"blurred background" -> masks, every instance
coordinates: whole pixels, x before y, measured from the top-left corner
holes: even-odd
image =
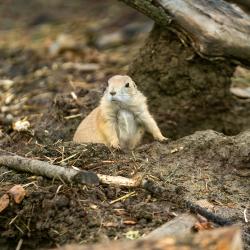
[[[76,1],[56,0],[52,1],[32,0],[27,1],[21,0],[7,0],[0,3],[0,45],[1,49],[8,49],[12,50],[14,58],[18,50],[30,50],[34,49],[40,56],[46,57],[54,57],[49,62],[67,62],[98,63],[102,70],[106,64],[112,65],[111,70],[115,66],[123,70],[139,46],[145,35],[151,28],[152,22],[142,15],[118,1],[106,0],[102,1],[74,0]],[[32,61],[30,69],[25,70],[30,71],[40,68],[41,70],[41,65],[34,65]],[[16,76],[21,72],[16,72],[13,68],[11,78]],[[86,80],[86,75],[80,73],[78,77]],[[1,76],[10,72],[1,70]],[[22,73],[26,73],[24,69],[24,64]],[[2,60],[0,66],[4,66]]]

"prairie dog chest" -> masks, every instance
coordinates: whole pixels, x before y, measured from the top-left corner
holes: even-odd
[[[117,130],[119,138],[123,140],[128,140],[135,135],[138,129],[138,124],[133,113],[129,111],[125,110],[120,110],[119,112],[118,110],[117,121]]]

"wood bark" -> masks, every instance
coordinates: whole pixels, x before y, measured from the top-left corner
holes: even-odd
[[[222,228],[209,231],[205,231],[195,234],[188,234],[184,236],[179,235],[178,237],[171,236],[167,236],[159,238],[153,239],[144,239],[133,241],[117,241],[109,243],[89,246],[69,245],[58,249],[65,250],[106,250],[110,249],[115,250],[172,250],[181,250],[179,249],[192,250],[239,250],[243,249],[242,246],[240,231],[237,227],[230,227],[228,228]]]
[[[25,158],[17,155],[2,153],[0,150],[0,165],[6,166],[13,169],[47,177],[53,179],[57,179],[65,181],[69,183],[89,184],[96,185],[100,183],[109,185],[113,185],[129,187],[137,187],[141,185],[141,181],[141,179],[132,179],[120,176],[111,176],[99,174],[95,174],[94,172],[88,171],[80,171],[69,167],[67,168],[52,164],[43,161],[32,159]],[[145,180],[142,184],[143,185],[147,185]]]
[[[149,233],[145,238],[146,239],[154,239],[169,236],[175,236],[186,235],[191,233],[194,226],[198,221],[197,217],[191,214],[182,214],[164,224],[158,228]]]
[[[78,183],[85,184],[98,184],[99,182],[98,177],[94,173],[86,171],[78,171],[74,169],[70,168],[66,168],[38,160],[25,158],[20,156],[14,155],[0,155],[0,165],[6,166],[13,169],[30,173],[37,175],[39,175],[53,179],[60,179],[68,183],[73,182],[77,180]]]
[[[222,0],[218,1],[194,0],[193,1],[185,0],[165,0],[145,1],[139,0],[135,1],[129,0],[122,0],[126,3],[137,9],[151,18],[157,23],[164,26],[166,29],[170,29],[176,33],[179,37],[192,45],[196,52],[202,56],[210,58],[219,58],[224,57],[240,61],[246,64],[250,65],[250,16],[248,11],[249,3],[238,1],[226,1]]]

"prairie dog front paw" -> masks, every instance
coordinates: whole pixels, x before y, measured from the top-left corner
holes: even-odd
[[[154,136],[155,139],[161,142],[166,141],[169,139],[165,137],[161,134],[159,135]]]
[[[112,140],[110,144],[112,148],[119,149],[121,148],[119,144],[119,140]]]

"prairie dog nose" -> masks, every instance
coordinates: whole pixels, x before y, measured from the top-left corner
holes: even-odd
[[[116,93],[115,91],[111,91],[110,93],[113,97]]]

